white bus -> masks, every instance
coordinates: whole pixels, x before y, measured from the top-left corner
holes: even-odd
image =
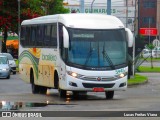
[[[127,49],[132,46],[133,40],[133,36],[131,32],[128,28],[125,28],[121,21],[117,18],[113,16],[96,14],[60,14],[54,15],[45,16],[23,21],[21,25],[21,32],[19,50],[19,70],[21,78],[26,82],[31,83],[32,89],[32,93],[46,93],[47,89],[53,88],[59,90],[60,97],[65,97],[67,91],[71,91],[76,95],[81,92],[85,93],[90,92],[105,92],[106,99],[112,99],[114,95],[114,91],[119,90],[125,90],[127,87],[128,59],[128,53]]]

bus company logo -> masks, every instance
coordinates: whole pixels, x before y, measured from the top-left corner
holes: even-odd
[[[11,112],[2,112],[2,117],[12,117],[12,116]]]
[[[56,61],[57,60],[57,56],[55,55],[50,55],[52,54],[46,55],[42,54],[42,60],[52,61]]]
[[[97,77],[97,81],[101,81],[101,77]]]

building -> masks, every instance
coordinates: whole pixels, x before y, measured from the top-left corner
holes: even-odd
[[[155,32],[152,32],[154,28],[154,31],[157,29],[157,14],[158,16],[157,11],[158,7],[157,6],[157,0],[137,0],[136,3],[137,3],[137,7],[135,7],[139,10],[136,13],[138,14],[136,15],[138,20],[137,21],[137,34],[141,34],[141,29],[145,30],[145,33],[147,34],[143,34],[145,42],[146,42],[146,44],[150,43],[155,39],[157,38],[158,34]],[[155,34],[152,34],[153,33]]]
[[[135,11],[135,0],[127,0],[128,1],[128,5],[126,4],[126,0],[115,0],[111,0],[111,15],[113,15],[117,17],[122,21],[124,25],[130,29],[131,29],[132,32],[134,32],[134,27]],[[84,12],[87,13],[105,14],[107,14],[107,0],[103,0],[99,1],[100,0],[95,0],[93,4],[92,5],[93,0],[85,0],[84,5]],[[65,0],[64,5],[65,7],[70,9],[70,11],[76,11],[76,13],[81,13],[80,4],[80,0]]]
[[[157,24],[158,34],[158,38],[160,41],[160,0],[157,0]]]

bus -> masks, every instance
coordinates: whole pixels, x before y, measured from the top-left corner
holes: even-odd
[[[131,47],[133,43],[133,35],[131,31],[123,25],[123,23],[117,18],[115,16],[98,14],[88,14],[80,13],[78,14],[72,13],[68,14],[49,15],[36,18],[28,20],[24,20],[21,25],[20,41],[19,50],[19,68],[20,78],[26,82],[31,84],[32,93],[35,94],[40,93],[45,94],[48,89],[58,89],[59,97],[66,97],[66,92],[69,91],[73,93],[73,96],[78,95],[82,93],[93,92],[105,92],[105,99],[112,99],[114,96],[114,92],[118,90],[126,90],[127,86],[128,64],[128,47]]]

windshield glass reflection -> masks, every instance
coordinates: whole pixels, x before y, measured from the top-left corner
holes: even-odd
[[[127,62],[127,49],[126,44],[127,44],[125,35],[125,31],[124,29],[110,30],[89,30],[73,29],[69,29],[70,37],[70,47],[68,53],[68,60],[70,63],[88,67],[109,67],[113,70],[113,66],[124,64]]]

